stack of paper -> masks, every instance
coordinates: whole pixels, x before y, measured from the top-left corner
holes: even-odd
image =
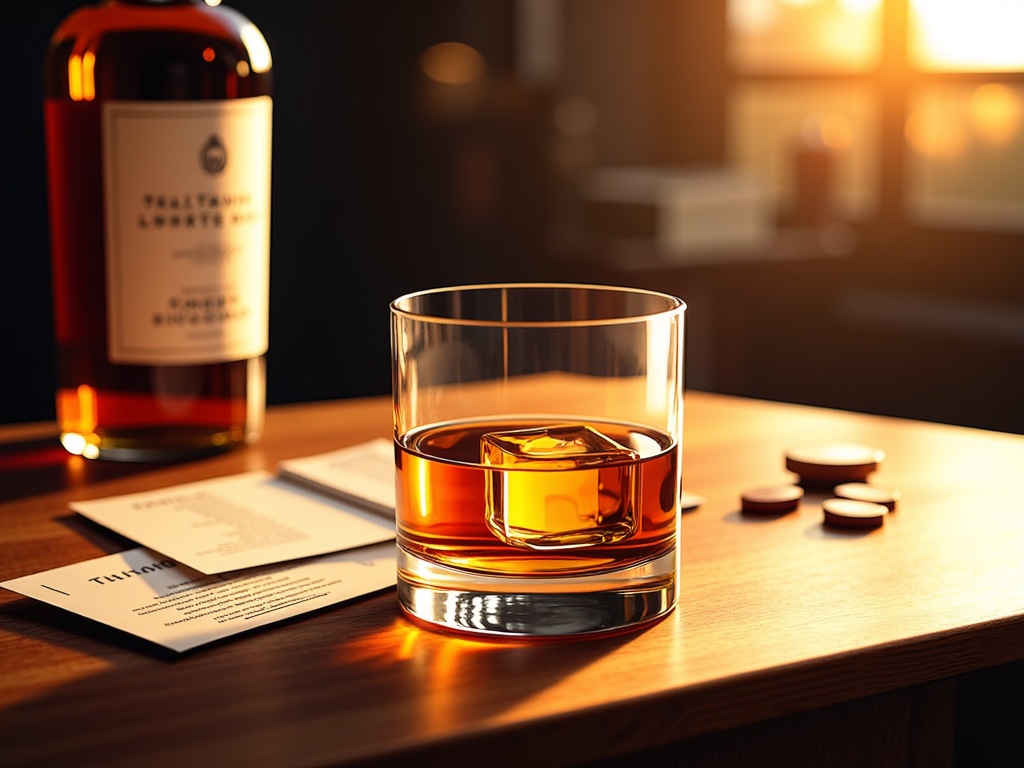
[[[394,463],[391,442],[377,439],[369,443],[283,463],[277,476],[264,472],[253,472],[136,494],[72,503],[71,509],[142,545],[136,549],[3,582],[0,586],[102,622],[179,652],[238,633],[393,586],[396,582],[394,550]]]

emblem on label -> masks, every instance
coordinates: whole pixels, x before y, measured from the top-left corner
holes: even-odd
[[[220,140],[216,135],[211,135],[202,149],[200,153],[200,162],[201,166],[206,173],[213,175],[221,173],[226,166],[227,158],[227,152]]]

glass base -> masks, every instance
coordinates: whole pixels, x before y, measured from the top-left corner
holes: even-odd
[[[552,638],[616,632],[640,627],[666,615],[674,608],[677,598],[676,553],[671,551],[652,561],[611,572],[592,576],[511,578],[465,573],[424,561],[398,547],[398,597],[401,608],[415,620],[456,632],[512,638],[548,637]]]

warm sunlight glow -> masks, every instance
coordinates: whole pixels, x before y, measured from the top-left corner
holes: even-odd
[[[68,85],[69,97],[74,101],[91,101],[95,99],[95,82],[94,78],[95,54],[89,50],[82,54],[72,54],[68,61]]]
[[[13,712],[23,701],[25,706],[40,706],[40,701],[66,696],[68,691],[80,687],[92,678],[103,679],[103,675],[115,671],[119,662],[104,658],[113,654],[102,654],[88,648],[78,650],[68,647],[60,648],[60,662],[49,666],[45,675],[40,674],[42,668],[36,663],[12,664],[10,670],[4,677],[3,710]],[[20,636],[18,653],[22,659],[42,659],[55,651],[54,640],[44,632],[25,633]],[[68,457],[68,469],[82,468],[83,462],[77,457]],[[12,643],[14,629],[5,629],[5,643]]]
[[[74,101],[82,101],[82,63],[81,56],[77,54],[72,54],[68,61],[68,81],[69,97]]]
[[[779,11],[774,0],[730,0],[728,7],[729,24],[737,33],[753,35],[769,30],[775,23]]]
[[[881,4],[881,0],[839,0],[839,5],[845,10],[849,12],[863,14],[871,13],[877,10]]]
[[[420,630],[411,625],[406,625],[405,630],[398,648],[396,655],[397,659],[403,661],[407,661],[413,658]]]
[[[84,437],[78,434],[65,434],[61,436],[61,443],[68,452],[74,455],[82,455],[87,444]]]
[[[92,101],[95,97],[95,80],[94,76],[95,58],[95,53],[88,51],[82,55],[82,98],[86,101]]]
[[[959,116],[941,109],[924,107],[913,111],[909,116],[905,125],[905,136],[910,146],[919,153],[930,158],[948,160],[953,160],[962,156],[967,148],[968,138],[966,129]]]
[[[730,33],[730,56],[740,69],[755,71],[863,71],[879,60],[881,53],[881,0],[728,0],[727,8]]]
[[[87,385],[81,385],[74,390],[67,390],[63,389],[58,392],[58,410],[60,414],[60,421],[70,430],[82,433],[90,433],[95,429],[97,422],[97,407],[95,390]]]
[[[58,407],[59,419],[62,426],[61,443],[69,453],[91,459],[97,457],[99,453],[97,446],[91,441],[95,439],[94,431],[97,421],[96,391],[88,385],[82,385],[74,390],[59,390],[58,395]]]
[[[416,485],[416,493],[418,496],[416,507],[420,508],[420,513],[421,517],[427,518],[431,516],[432,512],[430,487],[429,466],[427,461],[420,461],[418,464],[418,475]]]
[[[999,83],[989,83],[975,88],[969,99],[968,109],[970,118],[975,131],[982,141],[993,147],[1005,147],[1016,138],[1020,129],[1024,107],[1019,94],[1006,85]]]
[[[477,81],[483,77],[485,70],[485,62],[479,51],[468,45],[456,42],[442,42],[429,47],[421,56],[420,66],[425,75],[436,82],[453,85],[466,85]]]
[[[94,459],[98,457],[99,453],[97,446],[89,442],[84,435],[73,433],[63,433],[60,438],[60,442],[69,453],[75,456],[80,456],[90,459]]]
[[[942,70],[1002,71],[1024,69],[1024,2],[1015,0],[910,0],[910,47],[915,63],[923,69]]]
[[[271,53],[264,37],[257,27],[251,23],[246,23],[241,27],[240,34],[243,43],[248,53],[252,71],[256,73],[263,73],[269,71],[272,65]]]
[[[852,142],[854,129],[850,119],[843,112],[836,110],[832,110],[822,114],[809,117],[804,121],[801,127],[801,135],[806,144],[810,146],[834,150],[841,150],[849,147]]]

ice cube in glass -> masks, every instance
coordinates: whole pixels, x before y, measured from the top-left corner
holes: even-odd
[[[637,525],[635,517],[639,453],[606,436],[592,426],[580,423],[486,433],[481,440],[481,461],[487,467],[486,490],[486,515],[488,527],[494,535],[507,544],[537,549],[570,548],[606,544],[624,539],[635,533]]]

